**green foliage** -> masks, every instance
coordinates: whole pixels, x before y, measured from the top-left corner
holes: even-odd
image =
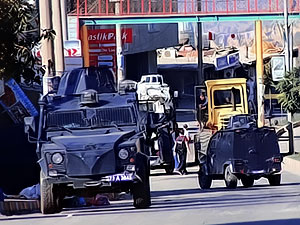
[[[20,82],[21,75],[24,78],[26,83],[30,83],[35,82],[40,83],[40,77],[36,75],[34,67],[38,59],[33,53],[33,49],[39,42],[43,38],[53,39],[55,34],[54,30],[47,30],[43,31],[41,36],[38,35],[37,13],[33,6],[29,4],[24,0],[0,0],[0,78],[8,79],[13,78]]]
[[[288,111],[293,115],[300,107],[300,68],[294,68],[293,71],[286,73],[284,78],[275,85],[276,90],[279,91],[280,95],[279,99],[279,103],[281,103],[284,109]]]

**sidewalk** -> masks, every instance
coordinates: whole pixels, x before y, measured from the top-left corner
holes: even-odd
[[[300,176],[300,161],[292,158],[290,157],[284,157],[282,165],[282,169],[286,171]]]
[[[5,199],[4,202],[0,202],[0,214],[8,216],[13,215],[24,214],[29,213],[40,212],[40,202],[39,200],[35,200],[17,199]]]

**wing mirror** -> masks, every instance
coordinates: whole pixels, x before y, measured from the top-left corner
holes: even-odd
[[[24,131],[27,135],[28,137],[28,141],[31,143],[36,143],[37,139],[38,138],[34,137],[36,133],[36,126],[35,117],[25,117],[24,120]]]
[[[35,121],[34,117],[25,117],[24,120],[25,125],[24,129],[25,133],[29,134],[30,130],[35,133]]]

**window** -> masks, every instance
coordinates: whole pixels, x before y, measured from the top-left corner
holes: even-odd
[[[154,82],[152,83],[157,82],[157,78],[156,77],[152,77],[152,82]]]
[[[218,90],[214,91],[214,104],[215,106],[228,105],[233,105],[235,100],[235,104],[241,104],[240,90],[233,88],[230,90]]]
[[[159,75],[159,77],[157,77],[159,83],[162,84],[162,79]]]

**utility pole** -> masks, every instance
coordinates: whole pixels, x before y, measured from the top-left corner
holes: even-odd
[[[197,24],[197,29],[198,33],[197,42],[198,60],[198,72],[197,81],[198,85],[200,85],[202,84],[204,80],[203,71],[203,64],[202,47],[202,24],[203,23],[199,22]]]
[[[62,22],[61,20],[62,27],[62,31],[63,41],[64,41],[68,40],[67,29],[67,15],[66,4],[66,0],[62,0],[60,1],[61,5],[61,12]]]
[[[63,42],[62,23],[62,18],[61,5],[60,0],[52,0],[52,13],[53,29],[56,33],[54,40],[54,49],[55,65],[55,69],[56,75],[61,75],[64,71],[64,46]]]
[[[45,73],[43,77],[43,95],[47,94],[48,92],[48,78],[49,76],[52,72],[52,66],[54,59],[53,53],[52,49],[53,49],[52,45],[52,41],[44,38],[41,41],[41,49],[42,65],[45,69]],[[49,0],[39,0],[39,6],[40,24],[41,34],[44,33],[52,28],[51,20],[50,5]]]
[[[124,59],[122,53],[122,37],[121,24],[116,24],[116,48],[117,66],[117,85],[119,86],[120,81],[124,80],[125,79],[124,68],[123,69]],[[118,1],[115,1],[115,13],[116,15],[120,15],[120,0],[116,0]]]
[[[258,118],[257,123],[258,127],[262,127],[265,125],[264,116],[264,102],[263,98],[264,92],[263,75],[264,73],[263,56],[262,33],[262,22],[261,20],[257,20],[256,22],[255,20],[255,31],[256,39],[255,37],[256,45],[256,74],[257,94],[257,114]]]
[[[284,0],[284,12],[285,38],[285,58],[286,68],[286,72],[290,72],[291,68],[291,54],[290,49],[291,51],[290,44],[290,29],[288,23],[288,1],[286,0]],[[288,127],[291,129],[288,129],[289,139],[289,149],[294,149],[294,135],[293,130],[292,115],[289,111],[288,114]]]
[[[286,0],[284,0],[284,16],[285,34],[285,56],[286,68],[286,72],[289,72],[291,68],[290,67],[290,35],[288,23],[288,1]]]

